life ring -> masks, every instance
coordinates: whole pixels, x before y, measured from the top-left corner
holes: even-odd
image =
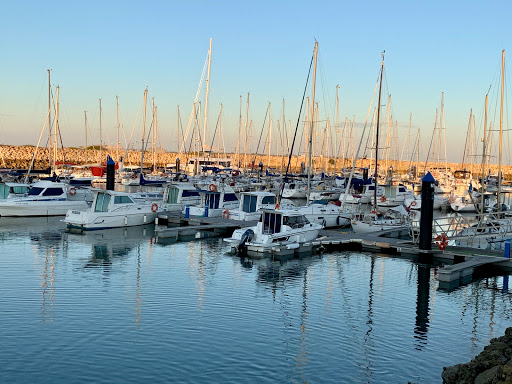
[[[416,201],[412,201],[414,202],[411,202],[410,206],[412,207],[417,205]]]
[[[151,207],[151,211],[154,212],[156,212],[158,209],[158,205],[155,203],[153,203]]]
[[[448,244],[448,238],[445,233],[438,235],[436,238],[435,244],[437,245],[440,250],[444,250]]]
[[[132,179],[136,179],[136,176],[137,175],[133,174],[129,177]]]
[[[214,184],[210,184],[208,188],[209,190],[210,191],[215,192],[213,191],[217,191],[217,186]]]
[[[72,187],[69,189],[69,194],[73,196],[76,195],[77,191],[76,192],[76,188]]]
[[[382,202],[386,202],[387,199],[386,196],[382,195],[380,198],[381,203]]]
[[[230,215],[229,209],[227,207],[223,212],[222,216],[224,220],[225,219],[229,219]]]
[[[373,210],[369,212],[371,213],[369,214],[373,214],[378,215],[378,212],[374,210]]]

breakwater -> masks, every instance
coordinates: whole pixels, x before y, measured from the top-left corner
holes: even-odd
[[[39,148],[36,152],[36,147],[28,145],[21,146],[5,145],[0,145],[1,166],[16,169],[27,169],[35,153],[34,169],[47,169],[49,162],[49,152],[47,148]],[[117,149],[113,147],[105,147],[101,150],[92,148],[86,149],[82,147],[66,147],[57,149],[57,161],[81,165],[105,162],[108,153],[117,161]],[[226,153],[228,157],[235,159],[238,164],[238,157],[242,166],[251,164],[253,161],[256,166],[261,162],[265,168],[269,166],[276,169],[286,168],[288,156],[270,156],[250,154],[238,156],[234,154]],[[323,169],[327,172],[338,171],[343,167],[352,167],[352,159],[338,159],[321,156],[313,156],[313,165],[318,171]],[[159,167],[174,163],[179,156],[183,165],[188,158],[196,156],[192,154],[180,154],[159,149],[155,154],[155,162]],[[473,165],[454,163],[439,164],[429,163],[428,168],[447,166],[451,170],[466,168],[476,174],[481,173],[481,168],[478,164]],[[140,165],[141,155],[140,150],[120,150],[119,155],[125,158],[125,164]],[[382,164],[383,168],[390,167],[397,173],[404,173],[414,164],[409,161],[389,161]],[[290,169],[294,172],[299,171],[301,162],[308,163],[307,156],[293,156]],[[149,150],[144,157],[144,164],[149,167],[153,162],[153,155]],[[359,159],[356,167],[371,167],[371,159]],[[504,166],[504,175],[508,180],[512,175],[512,166]],[[485,172],[497,173],[497,165],[489,165]],[[425,163],[421,162],[418,167],[419,174],[423,174]],[[219,155],[212,155],[213,158]]]

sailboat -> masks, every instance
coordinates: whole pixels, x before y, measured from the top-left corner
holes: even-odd
[[[368,214],[362,216],[358,215],[353,215],[352,226],[355,233],[366,233],[397,228],[408,224],[408,215],[403,206],[391,207],[384,215],[377,212],[378,202],[377,198],[378,184],[378,161],[379,139],[379,128],[382,82],[384,67],[384,51],[383,53],[380,74],[379,91],[378,98],[376,127],[375,150],[375,162],[374,179],[375,185],[373,199],[373,210]]]

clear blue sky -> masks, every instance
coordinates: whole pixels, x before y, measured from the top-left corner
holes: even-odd
[[[393,114],[403,138],[411,112],[414,129],[422,129],[423,147],[428,147],[435,117],[435,109],[440,107],[441,92],[445,92],[445,107],[449,161],[461,161],[470,109],[476,114],[477,130],[481,131],[484,97],[492,83],[495,98],[502,49],[510,48],[512,3],[508,1],[393,1],[389,2],[321,1],[315,3],[303,1],[212,2],[136,1],[5,1],[1,4],[0,23],[1,48],[0,73],[0,142],[7,144],[36,144],[45,119],[47,106],[47,68],[51,69],[53,86],[60,86],[61,129],[65,146],[84,146],[84,111],[88,111],[90,131],[99,133],[98,99],[102,98],[104,141],[114,142],[115,96],[119,96],[122,123],[127,134],[131,132],[145,88],[158,107],[159,125],[164,148],[176,149],[176,108],[180,105],[183,125],[186,126],[208,50],[209,38],[213,38],[208,127],[213,130],[222,102],[224,137],[228,151],[236,146],[240,95],[251,94],[250,117],[254,123],[254,136],[259,135],[268,102],[272,102],[272,120],[277,121],[282,113],[282,98],[286,103],[286,117],[295,125],[315,38],[319,43],[319,61],[317,96],[322,116],[334,120],[336,84],[340,85],[341,118],[355,116],[356,124],[364,121],[378,73],[381,51],[385,49],[387,89],[392,96]],[[499,120],[494,111],[491,120],[498,126]],[[138,125],[135,135],[140,142]]]

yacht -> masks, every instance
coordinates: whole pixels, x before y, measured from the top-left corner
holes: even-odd
[[[231,238],[223,239],[227,242],[231,244],[231,249],[240,254],[248,252],[255,253],[270,253],[273,247],[278,246],[288,246],[293,245],[298,246],[302,243],[314,240],[318,237],[319,231],[323,228],[322,225],[311,223],[303,214],[296,210],[283,210],[263,209],[260,220],[256,226],[243,228],[235,230]]]
[[[96,190],[93,202],[91,208],[86,210],[71,209],[67,211],[64,221],[69,228],[84,230],[95,230],[135,226],[147,224],[154,222],[158,209],[157,203],[143,202],[136,202],[130,193],[106,190]]]
[[[49,216],[64,216],[69,209],[78,210],[87,209],[89,205],[87,200],[88,194],[78,194],[77,189],[73,187],[69,188],[67,184],[59,182],[48,181],[44,180],[36,183],[31,186],[26,195],[19,197],[13,197],[0,201],[0,216],[5,217]]]

